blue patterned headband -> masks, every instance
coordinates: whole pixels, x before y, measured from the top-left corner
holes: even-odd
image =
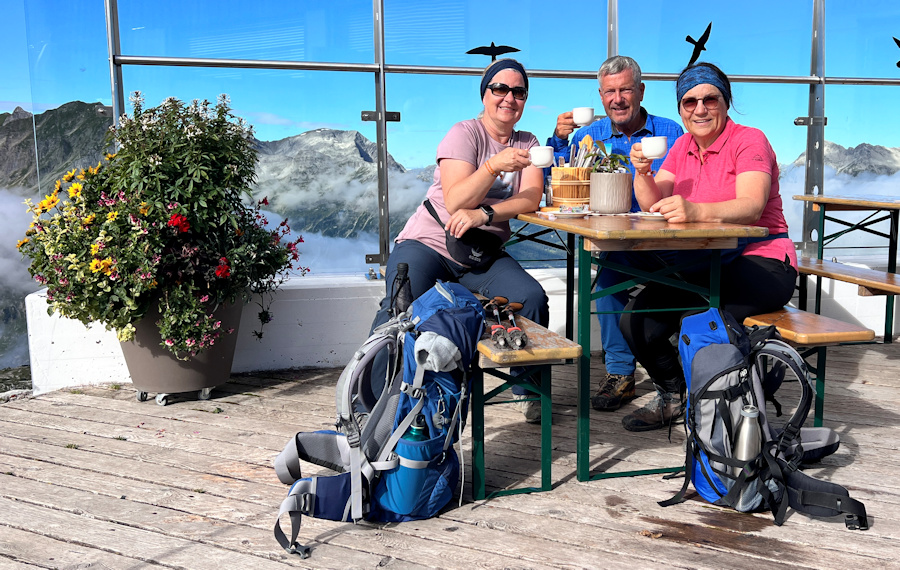
[[[518,61],[510,58],[504,58],[493,63],[485,70],[480,87],[480,93],[482,100],[488,86],[495,75],[505,69],[512,69],[519,72],[522,76],[524,80],[526,91],[528,88],[528,78],[524,68]]]
[[[695,65],[682,72],[676,83],[677,101],[679,105],[682,99],[687,92],[696,86],[702,84],[708,84],[718,88],[722,94],[726,104],[726,107],[730,108],[731,98],[731,92],[728,83],[713,69],[704,65]]]

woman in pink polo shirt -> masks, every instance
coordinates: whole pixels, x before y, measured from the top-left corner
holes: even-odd
[[[731,100],[730,81],[719,68],[709,63],[699,63],[684,69],[676,84],[679,111],[686,131],[672,147],[657,174],[650,170],[651,161],[643,156],[640,143],[633,145],[630,156],[636,170],[634,192],[643,210],[662,213],[669,222],[725,222],[768,227],[769,237],[750,241],[723,256],[721,291],[722,306],[741,323],[745,317],[779,309],[792,298],[797,275],[797,258],[784,216],[778,181],[779,173],[775,154],[765,135],[757,129],[736,124],[728,116]],[[624,427],[632,431],[655,429],[668,424],[683,413],[685,383],[677,352],[668,338],[678,331],[683,312],[625,313],[620,324],[637,360],[645,367],[657,388],[658,396],[647,406],[623,418]],[[650,284],[632,300],[626,310],[697,306],[697,295],[660,284]],[[709,265],[702,259],[697,269],[684,275],[688,281],[709,284]]]

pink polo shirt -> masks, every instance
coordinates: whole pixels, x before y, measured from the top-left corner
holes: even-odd
[[[661,167],[675,175],[674,194],[696,203],[718,202],[736,199],[736,176],[744,172],[757,171],[769,173],[771,177],[771,187],[767,203],[760,218],[754,225],[768,228],[770,235],[788,232],[788,227],[784,217],[778,179],[779,173],[775,152],[761,130],[736,124],[728,117],[725,129],[715,142],[705,151],[703,164],[699,158],[699,148],[692,135],[687,133],[680,137],[672,147]],[[783,260],[787,257],[793,267],[797,268],[796,252],[792,241],[787,237],[748,244],[743,254]]]

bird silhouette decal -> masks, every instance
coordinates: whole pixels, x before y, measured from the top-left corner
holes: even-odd
[[[481,46],[471,49],[465,53],[469,54],[490,55],[492,62],[496,60],[497,56],[502,54],[521,51],[518,49],[507,45],[496,46],[492,41],[490,46]]]
[[[897,39],[899,38],[893,37],[893,39],[897,45],[899,48],[900,46],[900,40]],[[898,61],[896,65],[898,66],[896,67],[900,67],[900,61]]]
[[[711,21],[705,31],[699,39],[700,40],[695,40],[689,35],[686,36],[686,41],[694,46],[693,52],[690,60],[688,64],[688,67],[695,63],[699,57],[701,52],[705,50],[705,45],[710,35],[712,25]]]

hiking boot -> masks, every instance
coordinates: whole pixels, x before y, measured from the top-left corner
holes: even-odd
[[[535,400],[529,398],[535,398],[538,396],[527,394],[513,394],[514,403],[513,404],[518,410],[522,412],[527,423],[534,424],[541,422],[541,403],[539,399]]]
[[[623,417],[622,422],[625,429],[629,431],[638,432],[654,430],[670,425],[684,414],[684,403],[680,394],[657,391],[656,395],[648,404],[632,413]]]
[[[635,384],[634,375],[621,375],[608,373],[604,383],[602,383],[597,392],[591,399],[591,404],[593,409],[601,411],[614,411],[620,408],[622,405],[635,398]]]

